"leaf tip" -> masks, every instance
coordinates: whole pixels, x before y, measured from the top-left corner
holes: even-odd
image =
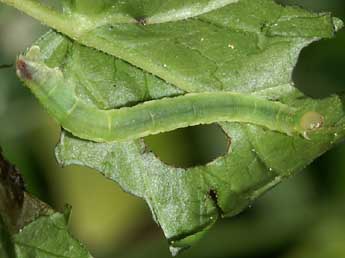
[[[65,217],[66,225],[69,221],[71,216],[72,210],[72,206],[69,204],[65,204],[63,211],[64,219]]]
[[[178,255],[184,248],[171,246],[170,245],[169,249],[171,253],[172,256],[174,257]]]

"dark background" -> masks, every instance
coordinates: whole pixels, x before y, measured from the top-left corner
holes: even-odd
[[[71,229],[76,237],[83,241],[97,258],[130,257],[136,258],[145,257],[170,257],[167,244],[161,231],[153,221],[149,210],[144,201],[125,193],[115,184],[107,180],[95,172],[85,168],[75,167],[59,168],[55,160],[53,150],[59,138],[59,127],[44,111],[30,93],[20,83],[16,77],[14,68],[0,69],[0,145],[8,159],[15,163],[24,175],[27,187],[30,191],[57,209],[61,209],[66,202],[73,206]],[[204,239],[180,257],[201,258],[205,257],[220,258],[345,258],[345,145],[342,144],[317,160],[301,174],[285,182],[256,202],[254,206],[235,218],[220,221]],[[317,42],[303,50],[293,76],[297,87],[312,97],[322,97],[345,90],[345,32],[343,28],[334,39]],[[200,164],[221,151],[220,144],[213,144],[212,152],[203,152],[203,146],[209,146],[210,142],[205,142],[203,135],[213,133],[215,138],[212,142],[222,142],[214,128],[210,127],[183,130],[164,136],[152,138],[146,141],[168,162],[185,165]],[[0,64],[12,64],[17,55],[32,43],[47,29],[32,19],[10,8],[0,5]],[[296,4],[315,11],[330,11],[335,15],[345,20],[345,0],[287,0],[278,2],[286,4]]]

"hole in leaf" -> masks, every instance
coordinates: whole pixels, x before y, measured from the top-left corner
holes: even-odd
[[[338,32],[336,38],[318,41],[313,43],[302,50],[297,64],[294,70],[293,79],[296,84],[296,87],[308,96],[315,98],[324,98],[336,93],[344,92],[344,85],[345,75],[343,69],[345,62],[345,52],[340,50],[344,47],[345,31],[343,30]]]
[[[228,153],[231,141],[231,140],[219,125],[215,124],[209,125],[201,125],[179,129],[169,132],[146,137],[144,140],[148,150],[153,152],[162,162],[175,167],[186,168],[197,166],[204,165]]]

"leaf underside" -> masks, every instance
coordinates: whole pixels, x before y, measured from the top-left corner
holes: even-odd
[[[147,149],[142,139],[124,142],[96,143],[73,137],[70,133],[62,132],[61,139],[56,149],[56,155],[61,165],[76,164],[93,168],[120,184],[124,190],[145,199],[152,211],[155,220],[161,227],[170,244],[173,253],[189,246],[221,217],[235,216],[263,193],[286,178],[298,172],[345,137],[345,118],[343,97],[336,95],[322,99],[311,99],[295,89],[291,83],[291,75],[301,49],[315,40],[332,37],[341,22],[327,14],[313,14],[298,8],[280,6],[269,0],[254,1],[243,0],[236,3],[229,2],[204,12],[199,11],[183,20],[168,12],[175,9],[167,4],[160,13],[149,14],[152,6],[163,1],[153,1],[150,9],[150,3],[143,1],[144,9],[116,9],[125,19],[104,19],[78,31],[74,31],[54,23],[48,24],[62,33],[51,31],[46,34],[36,43],[40,48],[45,63],[51,67],[58,67],[62,70],[67,82],[77,85],[75,91],[81,100],[100,109],[110,109],[133,105],[149,100],[180,95],[187,92],[224,91],[238,92],[277,101],[307,111],[315,111],[323,115],[325,122],[322,128],[309,135],[310,140],[297,136],[289,136],[253,125],[223,122],[219,124],[232,142],[227,154],[205,165],[186,169],[166,165]],[[66,18],[75,23],[75,6],[64,9]],[[100,15],[107,13],[107,5],[102,5]],[[97,17],[83,13],[82,17]]]

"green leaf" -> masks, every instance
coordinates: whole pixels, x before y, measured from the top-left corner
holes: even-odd
[[[168,1],[166,5],[161,1],[140,1],[142,6],[135,1],[129,1],[122,7],[116,4],[114,9],[105,0],[98,3],[105,3],[93,14],[86,12],[89,1],[79,1],[79,5],[72,5],[69,12],[48,11],[35,5],[36,1],[10,1],[2,0],[26,12],[73,39],[69,39],[54,32],[49,32],[37,44],[41,50],[38,58],[51,68],[57,67],[62,72],[66,87],[74,88],[75,93],[85,104],[102,110],[130,106],[149,100],[175,96],[190,92],[231,91],[279,102],[306,112],[317,112],[323,115],[324,123],[321,128],[309,134],[307,139],[297,136],[290,136],[268,130],[263,127],[241,123],[218,123],[231,140],[231,145],[227,154],[206,165],[185,169],[166,165],[147,149],[142,139],[123,142],[97,143],[77,138],[64,132],[55,152],[61,165],[77,164],[94,168],[121,185],[123,189],[146,200],[169,242],[173,253],[189,246],[212,226],[218,218],[236,215],[263,193],[286,178],[298,172],[345,137],[344,97],[335,95],[324,99],[312,99],[302,94],[291,85],[291,73],[301,49],[317,39],[332,37],[342,23],[328,14],[313,14],[298,8],[283,7],[268,0],[255,1],[243,0],[233,4],[215,5],[210,9],[202,9],[203,4],[193,6],[196,1]],[[191,11],[188,16],[177,15],[189,6]],[[198,1],[200,3],[225,3],[225,1]]]
[[[93,258],[80,243],[70,235],[67,225],[69,218],[70,208],[66,208],[64,215],[54,211],[45,204],[25,192],[22,178],[18,171],[8,162],[2,157],[0,149],[0,258],[53,258],[57,257],[74,258]]]
[[[328,112],[327,118],[330,122],[329,126],[313,136],[311,141],[296,137],[291,137],[268,131],[254,126],[235,124],[222,124],[223,129],[232,137],[231,152],[227,155],[205,166],[186,169],[173,168],[164,164],[154,155],[146,151],[144,143],[140,140],[122,143],[98,144],[77,139],[68,134],[64,134],[57,149],[57,156],[61,163],[65,165],[77,164],[92,167],[102,172],[105,176],[118,182],[125,190],[145,199],[151,208],[155,218],[164,231],[172,246],[183,247],[214,223],[219,216],[231,216],[240,212],[265,191],[277,184],[284,178],[292,175],[300,170],[344,137],[344,120],[343,105],[339,98],[335,97],[323,101],[319,105],[316,101],[308,100],[299,100],[299,104],[306,105],[306,110],[309,106]],[[209,194],[211,190],[217,193],[217,201]]]
[[[57,212],[47,216],[42,216],[26,226],[18,233],[13,237],[15,242],[17,257],[29,258],[30,257],[40,258],[53,257],[80,258],[91,258],[91,256],[81,243],[69,235],[67,224],[68,220],[68,216]]]
[[[270,0],[253,1],[245,0],[232,4],[232,0],[174,1],[130,1],[114,4],[110,1],[97,1],[98,5],[105,5],[96,15],[75,13],[65,14],[44,7],[39,1],[29,0],[0,0],[18,8],[83,44],[113,55],[157,76],[183,90],[190,92],[195,92],[220,90],[250,92],[287,83],[299,52],[302,47],[320,37],[333,37],[335,27],[329,14],[314,14],[297,8],[283,7]],[[187,20],[177,20],[175,15],[168,15],[166,19],[156,21],[155,17],[176,11],[189,14]],[[206,5],[212,6],[202,13],[198,10]],[[76,1],[86,5],[91,1]],[[146,25],[141,21],[144,16]],[[184,10],[190,8],[189,13]]]

